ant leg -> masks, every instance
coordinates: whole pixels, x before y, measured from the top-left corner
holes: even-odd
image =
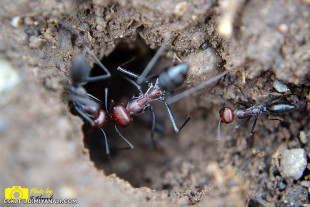
[[[92,125],[95,125],[94,121],[87,116],[74,102],[73,104],[77,112],[86,120]]]
[[[106,154],[109,155],[110,153],[110,152],[107,139],[106,135],[103,129],[101,128],[99,128],[102,132],[104,136],[106,149]]]
[[[108,114],[110,114],[108,108],[108,103],[107,105],[108,99],[108,88],[105,88],[105,109]]]
[[[243,97],[245,98],[246,102],[250,102],[251,103],[247,98],[244,93],[241,87],[233,83],[231,84],[233,85],[239,89]]]
[[[268,119],[269,116],[267,112],[262,112],[262,115],[266,116],[265,117],[265,119]]]
[[[64,27],[79,38],[83,40],[83,39],[79,33],[74,29],[65,21],[61,19],[58,19],[58,22]]]
[[[239,101],[237,101],[236,104],[244,106],[246,108],[248,108],[248,105],[246,103]]]
[[[123,68],[120,66],[116,69],[119,71],[126,74],[127,75],[135,79],[138,79],[139,77],[140,76],[136,74]],[[145,81],[146,83],[150,81],[151,80],[158,78],[158,75],[157,74],[153,74],[149,76],[144,79],[144,83]]]
[[[252,126],[250,133],[250,136],[253,136],[253,132],[256,125],[256,123],[258,118],[259,117],[255,116]]]
[[[138,79],[139,77],[140,76],[136,74],[123,68],[120,66],[118,66],[117,70],[133,78]]]
[[[83,39],[79,33],[64,21],[62,19],[58,19],[59,23],[72,33],[77,36],[77,37],[83,41],[83,47],[85,47],[88,52],[97,63],[107,74],[105,75],[94,77],[87,77],[85,80],[85,82],[89,82],[94,81],[106,79],[111,77],[111,73],[109,71],[101,62],[91,51],[84,43]]]
[[[250,116],[244,120],[235,127],[235,129],[237,129],[243,126],[247,123],[248,123],[251,118],[251,116]]]
[[[226,71],[215,77],[208,80],[204,82],[199,85],[185,91],[167,100],[167,103],[170,104],[174,103],[174,102],[178,101],[183,98],[190,94],[195,92],[204,87],[218,80],[224,76],[230,71],[228,70],[226,70]]]
[[[274,120],[282,122],[285,121],[283,119],[275,118],[271,118],[267,120]]]
[[[169,115],[170,120],[171,120],[173,127],[176,133],[178,133],[187,123],[190,119],[189,115],[183,124],[182,124],[180,128],[178,128],[178,127],[175,120],[171,109],[168,103],[166,103],[168,102],[164,100],[163,102],[164,102]]]
[[[136,87],[139,92],[139,95],[143,95],[142,87],[136,83],[136,82],[129,78],[125,76],[123,78],[133,85],[134,86]]]
[[[94,77],[87,77],[86,82],[90,82],[95,81],[106,79],[111,77],[111,73],[109,71],[101,62],[85,44],[84,45],[84,46],[88,52],[97,63],[97,64],[108,74]]]
[[[149,76],[145,78],[145,82],[148,83],[152,80],[156,79],[160,76],[157,74],[153,74],[149,75]]]
[[[154,147],[155,149],[156,143],[154,139],[155,126],[156,120],[156,115],[154,110],[152,106],[150,105],[147,107],[150,109],[152,118],[152,122],[151,135],[151,139]]]
[[[121,134],[116,125],[115,124],[115,129],[116,131],[123,140],[128,144],[130,149],[133,149],[135,147]]]
[[[90,94],[87,94],[87,96],[91,98],[100,103],[101,103],[101,100],[100,100],[94,96]]]
[[[162,45],[151,60],[142,73],[137,80],[137,83],[140,84],[143,82],[144,82],[145,78],[150,71],[154,65],[155,63],[158,59],[160,55],[163,51],[168,40],[167,36],[162,44]]]

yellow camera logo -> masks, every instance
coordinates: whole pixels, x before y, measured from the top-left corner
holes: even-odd
[[[28,197],[28,192],[29,192],[28,188],[23,188],[20,186],[12,186],[12,188],[6,188],[5,191],[5,199],[25,199],[27,202],[29,195]]]

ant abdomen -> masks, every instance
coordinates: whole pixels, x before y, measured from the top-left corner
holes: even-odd
[[[179,87],[183,84],[188,72],[188,64],[184,63],[185,64],[180,64],[173,67],[168,68],[168,69],[160,74],[158,79],[159,83],[159,85],[163,90],[172,91]]]
[[[221,120],[221,122],[226,123],[224,124],[229,124],[233,122],[234,120],[234,113],[233,109],[232,109],[229,107],[226,107],[222,108],[219,112]]]
[[[101,109],[99,110],[98,111],[98,112],[96,116],[93,120],[94,123],[92,127],[97,128],[102,128],[106,121],[106,113]]]
[[[133,121],[133,119],[129,112],[124,104],[118,104],[114,105],[111,111],[111,116],[113,120],[114,123],[119,126],[123,126],[122,127],[130,125]]]
[[[269,106],[268,110],[273,113],[276,114],[282,114],[290,112],[294,110],[295,110],[296,106],[291,104],[285,103],[276,103]]]

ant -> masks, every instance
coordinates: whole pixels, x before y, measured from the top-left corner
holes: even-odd
[[[178,133],[187,123],[191,119],[188,117],[180,127],[178,127],[174,117],[170,106],[165,98],[165,95],[172,94],[175,89],[182,85],[186,77],[188,70],[188,64],[185,63],[176,65],[168,68],[162,72],[158,75],[153,75],[146,77],[158,59],[160,55],[163,51],[165,47],[167,40],[164,40],[162,45],[148,64],[142,73],[143,74],[138,75],[132,72],[126,70],[120,66],[116,69],[125,74],[137,80],[135,81],[127,76],[123,76],[126,80],[139,90],[139,94],[137,97],[133,97],[127,104],[126,106],[123,104],[117,104],[112,107],[111,114],[113,120],[116,125],[121,126],[126,126],[130,125],[133,121],[132,115],[137,115],[143,112],[147,109],[150,109],[152,117],[152,124],[151,139],[153,140],[156,119],[154,110],[150,103],[154,101],[159,101],[164,103],[168,112],[169,117],[171,121],[175,132]],[[142,83],[148,83],[148,88],[145,94],[142,90]],[[151,83],[150,80],[156,78],[155,84]]]
[[[167,68],[162,72],[158,75],[151,75],[150,77],[146,77],[158,59],[160,55],[163,51],[166,45],[167,39],[165,39],[162,45],[144,70],[140,76],[136,74],[126,70],[122,67],[118,67],[119,71],[137,80],[135,81],[126,77],[124,78],[131,83],[138,89],[140,93],[138,97],[134,97],[127,105],[127,106],[119,104],[114,106],[111,113],[117,114],[118,113],[122,114],[124,113],[128,115],[127,123],[125,120],[115,120],[118,124],[122,126],[126,126],[132,122],[131,115],[136,114],[143,112],[145,108],[150,108],[152,113],[153,119],[153,124],[151,138],[153,135],[155,119],[155,114],[152,108],[149,103],[153,101],[159,101],[164,102],[174,129],[177,134],[180,131],[190,119],[190,117],[188,117],[179,129],[177,125],[170,107],[170,104],[180,100],[190,94],[195,92],[208,85],[218,80],[224,76],[229,72],[228,70],[222,73],[215,77],[208,80],[197,86],[183,92],[175,96],[172,96],[175,90],[183,84],[187,75],[189,67],[187,63],[179,64]],[[142,93],[141,86],[142,83],[149,83],[149,84],[149,87],[146,93]],[[155,77],[156,79],[155,84],[150,83],[149,80]],[[168,100],[165,99],[164,95],[172,95]]]
[[[108,89],[105,89],[105,112],[100,105],[101,101],[87,92],[84,88],[81,83],[87,81],[103,80],[109,78],[109,74],[95,77],[88,77],[89,66],[83,54],[78,54],[74,59],[73,64],[71,68],[71,75],[72,83],[68,90],[70,91],[69,98],[73,106],[80,115],[90,124],[92,128],[101,130],[104,136],[106,149],[106,154],[109,155],[110,151],[106,135],[102,128],[107,120],[107,113],[114,121],[113,115],[111,116],[108,111],[107,107]],[[117,132],[124,141],[128,144],[130,149],[134,148],[132,144],[119,132],[117,128],[116,129]],[[102,67],[106,69],[101,62]]]
[[[218,138],[220,138],[220,135],[221,123],[229,124],[233,122],[236,116],[236,118],[242,120],[236,127],[235,125],[235,129],[237,129],[243,126],[249,122],[252,117],[254,117],[254,119],[250,132],[250,136],[253,136],[253,132],[259,115],[264,115],[266,119],[269,117],[269,114],[277,115],[281,115],[292,111],[295,110],[296,106],[290,103],[286,102],[277,102],[269,104],[268,102],[257,105],[255,104],[247,109],[248,105],[244,103],[240,102],[237,102],[247,108],[243,109],[237,108],[234,112],[233,109],[229,107],[225,107],[221,108],[219,112],[220,120],[218,126]],[[245,96],[241,89],[242,88],[239,88],[244,97]],[[248,103],[252,103],[253,104],[254,103],[247,100],[249,99],[246,99]],[[283,90],[283,93],[288,91],[287,90]],[[276,84],[279,85],[278,81]],[[272,119],[275,120],[279,120],[277,119]],[[278,92],[280,92],[279,89]]]
[[[82,85],[82,83],[89,82],[98,81],[107,79],[111,77],[111,73],[109,71],[91,51],[84,43],[83,46],[92,57],[97,63],[107,74],[94,77],[89,77],[90,66],[89,65],[83,54],[79,54],[74,58],[70,73],[72,84],[68,88],[69,93],[68,98],[72,103],[72,104],[75,109],[80,115],[83,118],[90,124],[92,128],[101,130],[104,136],[106,149],[106,154],[109,155],[110,151],[106,135],[102,128],[107,120],[107,114],[114,120],[107,108],[108,90],[109,89],[105,88],[105,112],[100,106],[101,101],[97,98],[88,93]],[[81,38],[80,34],[72,28],[63,20],[58,21],[67,29],[79,38]],[[128,144],[130,149],[134,148],[132,144],[119,132],[115,124],[115,128],[120,137]]]

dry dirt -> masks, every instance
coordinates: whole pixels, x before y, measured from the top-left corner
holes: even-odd
[[[281,153],[286,149],[303,149],[309,154],[309,142],[300,138],[310,137],[309,112],[310,30],[310,0],[296,1],[287,0],[247,1],[243,0],[217,1],[208,0],[186,1],[171,0],[147,1],[136,0],[132,1],[70,0],[66,1],[2,0],[0,7],[0,133],[1,138],[0,161],[0,196],[4,199],[4,188],[19,186],[26,188],[52,189],[54,198],[77,198],[79,203],[65,206],[186,206],[195,204],[199,206],[302,206],[309,203],[310,172],[307,167],[298,180],[284,176],[281,170]],[[198,84],[227,69],[233,70],[218,82],[172,105],[176,120],[180,124],[189,113],[192,119],[178,135],[174,131],[162,103],[154,104],[157,116],[155,149],[150,139],[150,117],[148,112],[136,117],[133,125],[120,131],[136,147],[132,150],[116,150],[127,146],[115,132],[110,122],[105,127],[112,153],[111,160],[106,156],[103,136],[90,128],[80,117],[71,113],[64,89],[70,82],[69,71],[74,55],[83,52],[94,68],[93,73],[100,72],[91,57],[81,46],[83,42],[96,54],[113,74],[113,79],[85,85],[88,91],[100,99],[104,99],[104,87],[109,87],[109,97],[114,100],[126,102],[137,92],[119,77],[115,68],[133,57],[137,58],[125,67],[139,74],[168,35],[168,40],[165,51],[153,73],[160,71],[162,66],[176,57],[189,63],[191,67],[186,82],[180,91]],[[243,91],[247,99],[270,103],[271,94],[275,92],[271,84],[277,79],[286,82],[292,91],[285,99],[297,106],[295,111],[274,118],[281,120],[266,120],[260,115],[252,138],[249,134],[252,122],[236,131],[229,125],[223,125],[221,139],[217,141],[218,110],[224,106],[236,107],[236,101],[246,101],[239,88]],[[81,34],[81,38],[77,38],[66,26],[60,24],[61,19]]]

